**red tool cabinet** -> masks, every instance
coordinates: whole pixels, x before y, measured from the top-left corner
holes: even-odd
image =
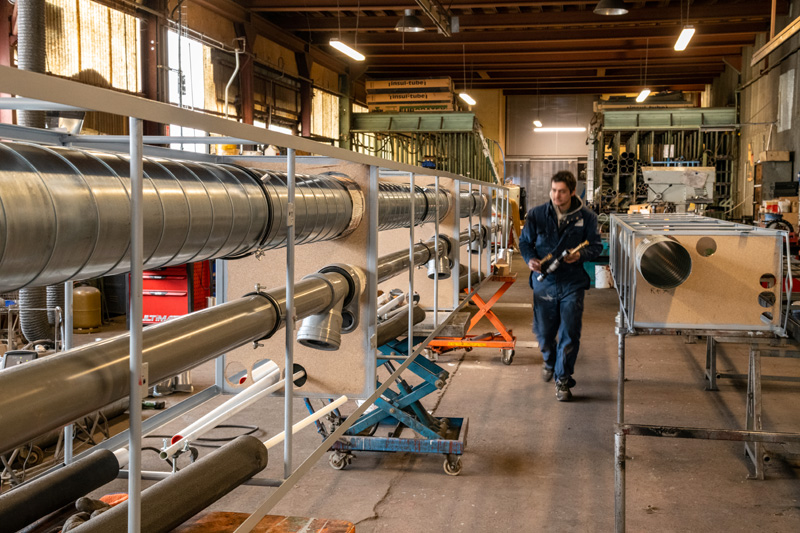
[[[207,299],[211,294],[211,267],[209,261],[152,270],[143,271],[143,323],[148,324],[163,322],[171,318],[184,315],[207,307]]]

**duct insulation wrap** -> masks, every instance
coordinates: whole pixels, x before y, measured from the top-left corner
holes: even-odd
[[[7,452],[49,430],[62,426],[128,395],[129,391],[129,334],[124,334],[0,371],[0,412],[2,416],[2,430],[0,434],[0,453]],[[281,319],[286,313],[285,287],[269,290],[269,298],[261,295],[251,295],[148,327],[143,331],[143,362],[147,362],[150,381],[155,383],[184,372],[199,364],[245,344],[264,338],[284,325]],[[294,304],[298,319],[324,311],[337,300],[346,297],[350,290],[349,282],[342,274],[331,272],[319,274],[327,279],[309,278],[296,282]]]
[[[130,210],[129,160],[123,156],[60,148],[51,148],[21,143],[0,143],[0,292],[20,288],[129,272]],[[267,231],[268,207],[264,192],[256,176],[237,167],[144,158],[144,268],[149,269],[226,256],[257,248]]]
[[[41,518],[73,502],[77,499],[116,479],[120,469],[117,459],[110,450],[97,450],[82,459],[33,480],[0,495],[0,530],[11,532],[19,530]]]
[[[645,280],[654,287],[664,290],[674,289],[686,281],[692,270],[692,260],[688,251],[676,240],[670,237],[656,235],[644,238],[636,247],[636,268]]]
[[[142,492],[141,499],[141,531],[149,533],[169,532],[196,514],[212,504],[267,467],[268,459],[267,449],[259,439],[251,436],[240,436],[207,456],[185,467]],[[127,533],[128,519],[128,503],[123,502],[72,530],[76,533]]]

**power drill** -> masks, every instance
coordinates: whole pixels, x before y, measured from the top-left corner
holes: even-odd
[[[549,275],[559,268],[563,259],[572,254],[577,252],[589,244],[588,239],[571,250],[565,250],[548,265],[546,269],[542,270],[537,277],[537,281],[541,282]],[[545,258],[545,260],[553,256],[549,253]],[[544,263],[543,259],[542,263]]]

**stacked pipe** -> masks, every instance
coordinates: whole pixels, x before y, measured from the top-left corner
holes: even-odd
[[[52,148],[23,143],[0,143],[0,292],[122,273],[129,271],[130,182],[128,157],[66,148]],[[288,192],[285,173],[259,171],[226,164],[213,164],[145,158],[143,163],[144,185],[144,269],[151,269],[218,258],[234,258],[286,245]],[[339,175],[299,176],[296,184],[295,227],[297,243],[309,243],[343,237],[356,228],[363,217],[363,194],[352,180]],[[383,182],[379,183],[379,230],[409,226],[409,210],[411,193],[407,185]],[[438,211],[441,220],[451,208],[450,195],[443,190],[415,188],[415,224],[433,221]],[[486,195],[462,194],[461,217],[481,213],[488,201]]]
[[[603,165],[602,169],[604,174],[616,174],[617,170],[617,160],[614,158],[609,156],[604,158]]]

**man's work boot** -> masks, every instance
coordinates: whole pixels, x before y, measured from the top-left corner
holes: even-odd
[[[560,381],[556,383],[556,397],[558,401],[565,402],[572,400],[572,394],[568,385],[567,381]]]
[[[542,367],[542,378],[543,382],[550,382],[553,377],[553,373],[554,375],[553,369],[548,369],[544,364]]]

